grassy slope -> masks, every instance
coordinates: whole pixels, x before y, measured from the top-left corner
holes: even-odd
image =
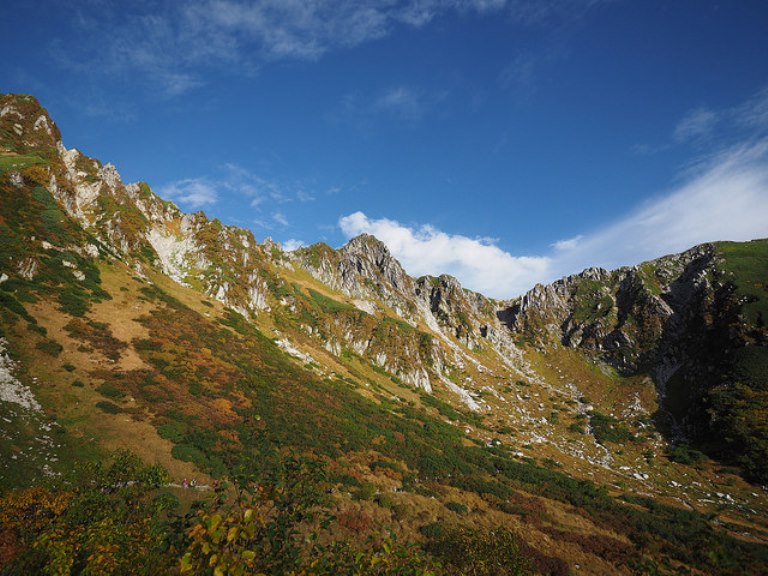
[[[511,457],[507,448],[486,449],[467,439],[462,429],[468,417],[435,400],[426,400],[352,356],[329,364],[340,371],[306,369],[285,354],[255,326],[191,290],[181,288],[159,275],[152,284],[137,280],[123,264],[102,260],[98,267],[69,248],[50,251],[26,240],[31,234],[65,247],[86,242],[89,237],[59,209],[44,189],[25,194],[7,187],[1,193],[3,250],[15,258],[34,257],[41,267],[33,283],[15,279],[2,284],[2,328],[23,368],[21,378],[33,387],[46,409],[44,418],[56,418],[62,426],[58,466],[69,466],[84,457],[99,458],[99,451],[124,446],[167,466],[175,477],[244,473],[267,475],[280,450],[307,451],[336,462],[330,465],[342,494],[349,492],[357,500],[339,499],[340,511],[358,510],[372,526],[387,522],[403,534],[417,536],[418,529],[437,521],[459,521],[476,525],[512,524],[545,556],[577,559],[587,572],[606,573],[605,556],[618,566],[664,555],[711,570],[746,569],[760,552],[713,532],[701,516],[637,500],[629,507],[592,485]],[[353,308],[326,299],[333,295],[308,281],[301,293],[301,311],[309,322],[326,323],[329,314],[358,314]],[[598,374],[586,375],[576,360],[551,356],[540,361],[549,364],[551,380],[565,374],[583,382],[594,381],[596,394],[609,382],[615,391],[598,400],[607,407],[620,398],[621,384]],[[33,480],[34,462],[8,471],[7,483],[25,484]],[[71,261],[86,274],[86,282],[76,281],[63,261]],[[39,431],[16,426],[31,443]],[[715,556],[688,550],[692,540]],[[452,502],[466,507],[466,513],[448,509],[442,504]],[[492,405],[494,416],[502,412],[502,405]],[[483,434],[494,433],[476,422]],[[389,496],[392,487],[405,490]],[[630,540],[640,547],[622,545]]]
[[[738,287],[738,293],[749,300],[744,308],[746,320],[752,324],[768,323],[768,277],[766,273],[768,269],[768,239],[741,243],[725,242],[717,244],[718,253],[723,256],[725,269],[733,275],[734,282]]]
[[[92,316],[120,322],[123,337],[134,337],[133,345],[143,364],[112,364],[96,353],[81,353],[58,326],[70,322],[54,310],[31,307],[47,318],[46,326],[64,347],[56,363],[47,362],[47,381],[53,384],[40,394],[48,406],[69,407],[59,416],[72,436],[98,434],[106,446],[122,445],[140,450],[161,444],[155,429],[173,441],[178,456],[190,459],[211,472],[220,474],[222,465],[255,472],[256,462],[263,473],[277,445],[333,458],[339,463],[334,469],[344,490],[357,495],[358,501],[343,500],[337,505],[346,519],[353,511],[369,525],[388,523],[415,537],[419,527],[438,521],[460,521],[481,526],[499,522],[516,527],[545,554],[578,559],[588,572],[604,573],[607,566],[597,551],[607,548],[621,551],[615,561],[637,557],[622,541],[636,537],[637,525],[652,524],[651,515],[643,515],[615,530],[616,515],[626,515],[625,506],[590,488],[558,474],[510,459],[502,450],[491,451],[466,444],[459,430],[406,403],[392,402],[390,394],[381,394],[375,403],[358,394],[350,379],[323,378],[297,365],[252,326],[230,312],[202,305],[197,294],[168,285],[174,295],[129,278],[128,271],[116,264],[103,270],[102,285],[115,295],[94,308]],[[107,381],[124,396],[109,396],[123,412],[90,418],[100,382]],[[407,491],[376,501],[367,495],[369,484],[383,490],[402,485]],[[442,507],[439,502],[460,502],[471,512],[467,517]],[[165,448],[148,456],[173,466]],[[77,375],[85,378],[86,387],[72,388],[69,379]],[[125,304],[136,310],[126,330]],[[570,507],[574,504],[589,511],[586,519]],[[76,366],[72,373],[55,366],[60,362]],[[657,541],[650,549],[674,548]],[[77,402],[91,407],[78,413]],[[542,499],[531,496],[531,492],[549,497]],[[181,297],[198,309],[187,307]]]

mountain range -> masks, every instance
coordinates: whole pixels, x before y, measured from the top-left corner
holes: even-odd
[[[55,122],[33,96],[0,94],[0,511],[0,573],[232,573],[253,573],[468,574],[758,574],[768,571],[768,241],[714,242],[613,272],[593,267],[506,301],[467,290],[452,276],[412,278],[377,238],[362,234],[337,250],[321,243],[292,251],[200,213],[187,214],[142,183],[124,184],[116,168],[64,146]],[[71,494],[85,494],[81,471],[126,457],[131,452],[131,474],[101,486],[99,498],[128,488],[144,465],[162,467],[164,476],[150,491],[176,499],[162,511],[164,548],[147,568],[126,551],[151,556],[143,539],[114,542],[93,528],[99,516]],[[243,527],[237,514],[218,514],[192,502],[197,494],[233,504],[247,487],[273,487],[251,509],[263,512],[265,526],[284,527],[248,541],[266,563],[238,551],[237,562],[228,557]],[[281,516],[280,500],[301,492],[290,472],[307,459],[322,469],[322,498],[308,508],[326,513],[328,521],[316,528],[308,516]],[[350,568],[340,545],[352,547],[366,567]],[[224,516],[237,532],[214,536]],[[53,520],[39,525],[27,520],[42,510]],[[192,478],[206,491],[187,488]],[[155,508],[145,518],[160,519]]]

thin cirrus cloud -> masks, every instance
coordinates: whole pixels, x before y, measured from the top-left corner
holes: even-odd
[[[684,142],[704,137],[710,134],[719,119],[717,115],[714,111],[700,107],[688,112],[684,117],[677,125],[673,134],[673,139],[677,142]]]
[[[202,177],[181,179],[158,187],[158,193],[163,197],[174,201],[187,209],[198,209],[216,204],[222,196],[227,197],[244,198],[256,213],[270,211],[270,218],[260,218],[254,221],[262,227],[270,229],[277,225],[284,227],[289,226],[289,219],[284,210],[276,207],[297,203],[306,203],[314,201],[316,196],[299,181],[285,183],[264,178],[237,164],[229,163],[220,167],[215,177]]]
[[[193,0],[186,2],[138,3],[128,15],[109,2],[94,2],[86,10],[74,10],[73,22],[92,41],[84,51],[71,54],[65,50],[54,50],[61,63],[76,71],[89,74],[95,70],[121,77],[127,72],[137,72],[154,84],[160,85],[165,96],[178,96],[204,84],[206,73],[222,66],[236,74],[251,74],[270,62],[285,60],[316,60],[334,50],[349,48],[388,36],[399,27],[421,28],[447,12],[504,13],[508,21],[526,25],[536,25],[554,18],[571,17],[601,3],[601,0],[543,0],[532,3],[526,0],[422,0],[415,2],[396,0],[320,0],[309,2],[278,0]]]
[[[375,101],[374,108],[392,112],[407,117],[417,117],[421,115],[424,105],[422,95],[417,91],[411,88],[403,86],[399,86],[391,88],[386,91]]]
[[[360,212],[341,217],[338,224],[347,238],[368,232],[382,240],[410,274],[416,275],[449,273],[457,277],[466,287],[496,298],[510,298],[522,294],[536,284],[577,272],[589,266],[615,267],[638,264],[642,261],[681,251],[700,243],[719,240],[743,241],[768,236],[768,138],[737,145],[716,155],[688,174],[688,179],[674,190],[652,201],[605,227],[554,243],[550,252],[531,256],[517,256],[501,249],[491,241],[474,239],[441,231],[428,225],[408,226],[387,218],[373,219]]]
[[[216,189],[216,185],[204,178],[192,178],[179,180],[161,187],[158,192],[162,197],[170,199],[179,203],[188,208],[196,209],[215,204],[218,200],[218,194]]]
[[[394,85],[375,92],[353,92],[345,94],[341,99],[338,106],[326,116],[326,120],[335,124],[345,124],[354,126],[360,129],[367,129],[374,120],[383,116],[408,123],[417,122],[426,116],[447,99],[447,92],[425,90],[411,86],[401,85]]]

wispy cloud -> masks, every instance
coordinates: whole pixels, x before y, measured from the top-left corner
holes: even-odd
[[[417,118],[421,116],[425,104],[421,93],[413,88],[402,86],[397,86],[387,90],[374,102],[374,108],[381,110],[388,111],[407,118]]]
[[[494,4],[501,4],[507,6],[509,16],[517,21],[531,25],[548,25],[554,21],[573,20],[583,17],[588,11],[600,5],[610,3],[615,0],[511,0],[503,3],[497,2],[490,2]]]
[[[370,128],[372,124],[383,116],[409,125],[422,119],[435,109],[448,98],[448,92],[437,90],[425,90],[414,86],[394,85],[379,90],[366,93],[362,92],[354,92],[343,95],[337,107],[327,115],[327,119],[332,123],[350,124],[361,129]]]
[[[591,265],[598,265],[609,268],[633,264],[662,255],[677,252],[703,242],[722,240],[741,241],[768,236],[768,162],[768,140],[738,145],[719,154],[698,166],[678,188],[641,207],[609,226],[585,235],[566,250],[560,251],[552,269],[558,273],[572,272]]]
[[[650,155],[666,151],[673,147],[693,144],[700,148],[710,148],[715,155],[728,143],[733,145],[768,134],[768,87],[764,87],[741,104],[732,107],[715,109],[702,105],[689,109],[675,125],[668,140],[660,144],[638,144],[633,147],[633,152],[640,155]]]
[[[193,178],[179,180],[163,186],[159,190],[159,194],[163,197],[173,200],[179,203],[185,208],[196,209],[215,204],[218,199],[218,193],[215,184],[204,178]]]
[[[263,177],[238,164],[229,163],[224,165],[222,175],[220,179],[221,186],[228,191],[243,195],[249,198],[251,207],[257,208],[270,204],[284,204],[296,201],[303,202],[310,202],[316,199],[313,193],[306,189],[305,185],[298,181],[283,182],[278,180]]]
[[[226,70],[233,74],[252,74],[271,62],[282,60],[317,60],[332,51],[349,48],[385,37],[400,27],[420,28],[447,13],[505,14],[508,22],[525,25],[539,24],[556,18],[571,18],[601,2],[595,0],[418,0],[409,3],[398,0],[317,0],[310,2],[295,0],[192,0],[185,2],[132,2],[130,12],[119,2],[89,2],[86,9],[73,9],[72,23],[90,40],[82,51],[56,50],[57,57],[71,69],[87,74],[104,73],[126,78],[128,73],[137,73],[159,87],[166,96],[180,95],[205,83],[207,73]]]
[[[561,276],[577,272],[589,266],[617,267],[636,264],[662,255],[681,251],[700,243],[719,240],[741,241],[768,236],[768,139],[761,139],[732,147],[699,164],[694,172],[689,171],[685,182],[675,189],[640,207],[613,223],[575,237],[555,242],[550,252],[537,255],[517,256],[501,249],[493,241],[446,233],[428,225],[408,226],[386,218],[372,219],[359,211],[341,218],[338,225],[347,237],[369,232],[382,240],[410,273],[415,275],[449,273],[459,278],[465,286],[493,297],[508,298],[521,294],[539,282],[551,281]]]
[[[307,245],[302,240],[294,239],[289,239],[282,243],[283,249],[288,252],[291,252]]]
[[[540,56],[534,55],[530,53],[521,53],[516,56],[508,66],[503,69],[499,75],[499,80],[503,88],[507,89],[524,90],[530,90],[533,84],[534,74],[539,62]]]
[[[768,131],[768,87],[765,87],[748,100],[743,104],[732,109],[730,114],[734,122],[741,127],[761,133]]]
[[[557,251],[563,251],[572,250],[577,247],[579,243],[584,237],[581,234],[574,237],[557,241],[550,246]]]
[[[278,180],[264,178],[237,164],[229,163],[220,167],[215,174],[211,176],[182,179],[160,186],[157,192],[163,197],[174,201],[187,209],[197,209],[216,204],[224,196],[236,201],[243,200],[257,213],[270,212],[269,219],[260,218],[259,223],[266,228],[270,228],[277,224],[288,227],[289,221],[283,210],[276,207],[296,203],[307,203],[315,200],[315,195],[302,182],[294,181],[285,183]]]
[[[274,212],[272,215],[272,219],[278,224],[285,227],[289,225],[289,222],[286,216],[281,212]]]
[[[678,142],[684,142],[705,137],[711,133],[715,126],[718,120],[718,115],[713,111],[703,107],[699,107],[688,112],[680,121],[675,128],[673,135],[674,140]]]

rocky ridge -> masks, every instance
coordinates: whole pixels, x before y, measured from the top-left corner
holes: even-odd
[[[736,322],[742,302],[735,296],[714,245],[701,245],[682,254],[611,272],[596,267],[534,289],[513,302],[496,301],[465,289],[451,276],[411,278],[382,242],[366,234],[353,239],[338,250],[319,244],[287,254],[272,242],[257,243],[251,232],[208,219],[203,213],[185,214],[173,204],[156,196],[145,183],[124,184],[115,166],[101,163],[63,145],[57,126],[33,98],[7,95],[0,97],[0,129],[6,158],[18,158],[18,167],[6,171],[7,182],[18,188],[28,185],[46,188],[85,232],[55,245],[30,235],[28,252],[16,255],[5,275],[34,280],[40,272],[40,253],[69,250],[84,259],[115,258],[126,262],[139,278],[156,268],[181,285],[197,290],[249,319],[270,318],[278,346],[302,363],[316,364],[320,348],[341,360],[354,355],[406,385],[452,399],[480,415],[499,414],[521,428],[517,438],[532,444],[550,443],[562,452],[595,464],[609,466],[613,457],[587,426],[588,435],[563,441],[556,413],[584,421],[590,411],[576,382],[564,374],[543,378],[522,350],[529,345],[541,352],[561,347],[575,350],[597,363],[616,368],[623,375],[651,374],[663,406],[671,378],[685,374],[683,409],[667,409],[679,433],[695,436],[705,410],[702,394],[718,382],[714,366],[725,365],[723,354],[743,346],[751,337]],[[320,284],[309,288],[285,279],[282,270],[305,271]],[[86,278],[85,264],[64,258],[61,263],[80,281]],[[653,407],[628,399],[620,408],[624,412],[637,403],[646,417]],[[536,386],[536,393],[519,388],[519,383]],[[726,341],[710,337],[714,334],[728,333]]]

